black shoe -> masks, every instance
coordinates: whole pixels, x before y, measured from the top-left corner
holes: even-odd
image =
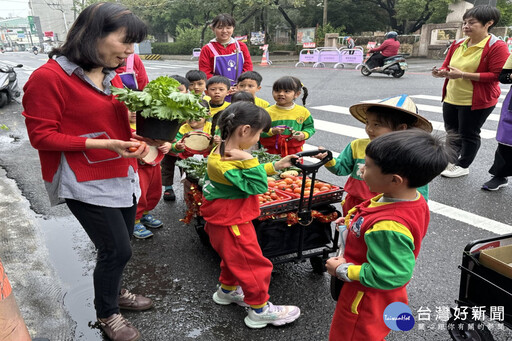
[[[175,193],[174,192],[172,188],[168,189],[165,189],[164,193],[163,198],[165,201],[175,201],[176,199]]]
[[[483,184],[482,189],[492,191],[496,191],[503,187],[507,186],[508,185],[508,181],[506,177],[502,177],[494,176],[492,179]]]

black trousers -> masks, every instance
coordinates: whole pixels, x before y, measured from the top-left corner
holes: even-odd
[[[489,171],[492,175],[500,177],[505,177],[512,176],[512,146],[505,145],[498,142],[498,146],[495,155],[493,164]]]
[[[132,250],[130,242],[133,232],[137,204],[134,197],[134,206],[126,208],[114,208],[97,206],[66,198],[66,204],[82,226],[97,249],[97,261],[93,275],[96,314],[98,318],[106,318],[115,313],[119,313],[119,307],[118,303],[121,286],[122,273],[132,254]]]
[[[443,105],[443,115],[445,130],[448,132],[454,132],[458,134],[459,138],[455,143],[456,152],[458,153],[459,158],[456,164],[457,165],[463,168],[468,168],[474,160],[481,144],[480,132],[482,127],[486,120],[493,110],[494,106],[485,109],[471,110],[471,106],[462,106],[454,105],[444,102]]]
[[[162,185],[165,186],[172,186],[173,184],[174,178],[175,164],[178,159],[179,161],[179,157],[174,155],[166,154],[162,160],[161,163],[161,167]]]
[[[388,58],[384,56],[379,52],[376,52],[370,57],[367,63],[367,66],[371,68],[380,67],[384,65],[384,59]]]

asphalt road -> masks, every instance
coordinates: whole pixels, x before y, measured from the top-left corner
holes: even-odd
[[[144,340],[278,340],[326,340],[335,303],[329,296],[329,276],[314,274],[309,262],[298,264],[288,263],[275,266],[270,288],[271,302],[278,304],[295,304],[301,308],[302,317],[293,324],[279,328],[270,327],[262,330],[248,330],[242,321],[245,314],[242,308],[217,306],[211,300],[219,273],[218,258],[210,248],[203,246],[193,228],[178,221],[185,213],[181,186],[176,177],[177,201],[172,203],[162,201],[153,213],[166,224],[150,240],[133,240],[134,254],[125,274],[125,285],[133,291],[146,294],[155,300],[155,308],[145,313],[126,313],[127,318],[142,332]],[[6,124],[11,130],[0,132],[0,190],[2,197],[0,204],[0,254],[32,336],[46,336],[54,340],[102,340],[101,334],[93,325],[95,318],[92,306],[92,274],[95,252],[84,232],[65,207],[49,207],[41,176],[36,152],[28,142],[19,104],[14,103],[0,110],[0,123]],[[489,178],[488,169],[492,163],[496,142],[493,135],[498,123],[491,117],[484,126],[482,146],[468,176],[456,179],[435,178],[430,187],[431,224],[424,240],[413,278],[408,287],[410,306],[417,323],[410,332],[391,332],[387,340],[449,340],[442,317],[436,313],[453,306],[459,290],[460,273],[456,266],[460,264],[464,246],[470,241],[512,232],[512,214],[510,208],[511,186],[493,193],[480,190],[480,185]],[[422,114],[433,122],[442,122],[440,98],[442,80],[432,78],[428,70],[440,61],[410,60],[410,69],[401,80],[377,74],[365,77],[351,67],[344,69],[295,68],[293,63],[275,63],[269,67],[254,67],[263,75],[263,86],[259,96],[272,103],[271,88],[273,81],[284,75],[298,76],[309,91],[307,105],[317,123],[317,132],[308,142],[308,148],[323,146],[338,153],[354,138],[364,134],[363,125],[346,113],[346,108],[358,102],[380,99],[405,93],[412,95]],[[24,84],[33,70],[45,62],[44,56],[21,52],[1,54],[0,62],[25,64],[19,72],[20,85]],[[151,80],[162,74],[184,74],[197,64],[188,60],[144,61]],[[496,340],[512,340],[511,330],[499,330],[500,324],[489,323]],[[329,182],[342,185],[346,180],[321,170],[318,177]],[[418,310],[431,310],[430,318],[419,321]],[[500,115],[497,108],[492,114]]]

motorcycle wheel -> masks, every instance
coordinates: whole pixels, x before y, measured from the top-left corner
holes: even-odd
[[[365,76],[369,76],[372,72],[369,70],[367,66],[363,65],[361,68],[361,74]]]
[[[0,92],[0,108],[8,104],[8,97],[7,93],[3,92]]]
[[[405,70],[399,69],[398,71],[394,71],[392,74],[392,75],[394,78],[398,78],[402,77],[405,73]]]

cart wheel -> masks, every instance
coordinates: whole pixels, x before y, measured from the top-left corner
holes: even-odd
[[[316,256],[310,258],[310,263],[313,269],[313,272],[320,274],[323,274],[326,270],[325,265],[325,261],[322,257],[318,256]]]
[[[491,333],[485,325],[481,321],[477,321],[469,319],[456,321],[453,315],[447,322],[447,326],[453,326],[453,328],[448,328],[448,331],[452,339],[456,341],[495,341]],[[468,326],[472,325],[471,330]]]
[[[205,232],[204,227],[204,220],[200,217],[198,217],[197,220],[195,227],[197,233],[199,237],[201,243],[205,246],[211,246],[208,234]]]
[[[341,291],[344,281],[341,280],[334,276],[331,276],[330,283],[330,290],[331,296],[333,299],[333,300],[337,301]]]

